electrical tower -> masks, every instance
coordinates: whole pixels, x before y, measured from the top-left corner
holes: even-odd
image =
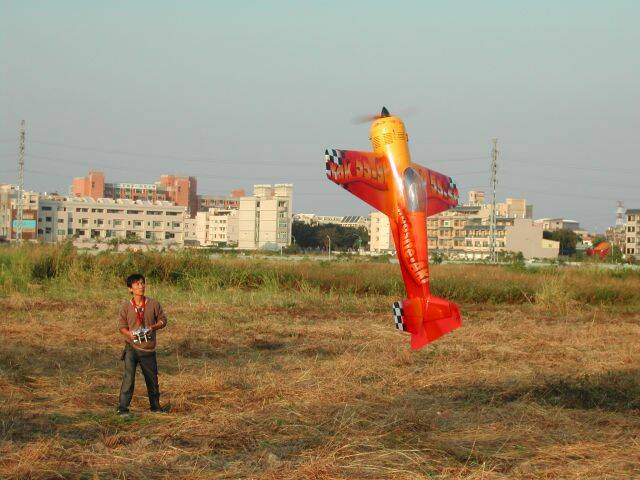
[[[493,263],[497,263],[496,236],[496,197],[497,175],[497,161],[498,155],[497,144],[498,138],[492,139],[493,145],[491,152],[491,171],[490,186],[492,190],[490,217],[490,233],[489,237],[490,249],[490,261]]]
[[[624,218],[624,213],[625,211],[624,206],[622,201],[617,201],[616,220],[616,224],[614,225],[618,228],[623,227],[625,223]]]
[[[25,143],[25,122],[23,119],[21,122],[18,158],[18,194],[17,203],[16,226],[16,243],[22,243],[23,223],[23,218],[24,204],[23,200],[24,182],[24,165]]]

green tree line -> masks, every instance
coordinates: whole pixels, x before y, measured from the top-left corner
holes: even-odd
[[[362,248],[366,247],[369,242],[369,235],[365,227],[347,227],[335,224],[315,225],[310,225],[303,222],[294,221],[292,228],[292,234],[295,239],[295,243],[301,248],[314,248],[327,249],[329,245],[328,237],[330,238],[331,250],[344,250]]]

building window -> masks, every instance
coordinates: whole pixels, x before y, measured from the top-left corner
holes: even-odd
[[[51,211],[52,208],[49,206],[43,206],[40,208],[44,211]]]

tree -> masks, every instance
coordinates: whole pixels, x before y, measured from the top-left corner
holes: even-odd
[[[562,229],[551,232],[547,231],[543,231],[543,238],[560,242],[560,255],[569,256],[574,255],[576,251],[576,245],[581,239],[581,237],[571,230],[567,229]]]
[[[369,236],[365,227],[347,227],[335,224],[317,225],[310,225],[303,222],[294,221],[292,227],[292,234],[296,240],[296,244],[303,248],[327,248],[327,237],[331,238],[331,246],[332,250],[341,250],[354,249],[369,243]]]

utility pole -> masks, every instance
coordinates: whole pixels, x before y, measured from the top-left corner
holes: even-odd
[[[497,175],[497,161],[498,155],[497,144],[498,138],[492,139],[493,145],[491,153],[491,171],[490,186],[492,190],[491,208],[490,215],[490,261],[493,263],[497,263],[496,236],[496,197]]]
[[[25,122],[23,119],[21,122],[18,158],[18,190],[16,222],[16,243],[22,243],[23,223],[23,216],[24,204],[23,200],[24,182],[24,165],[25,143]]]

